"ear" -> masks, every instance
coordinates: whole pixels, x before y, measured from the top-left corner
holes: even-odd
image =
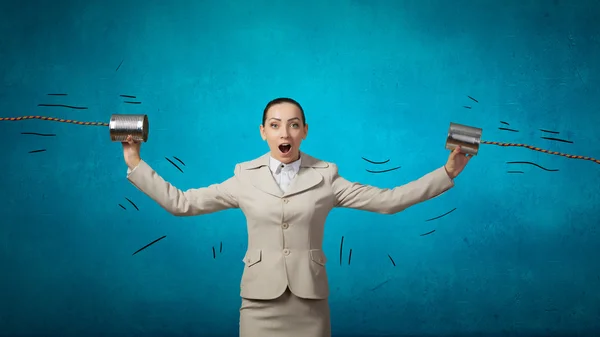
[[[261,124],[259,127],[260,132],[261,136],[261,137],[265,142],[266,140],[266,136],[264,126]]]
[[[306,139],[308,132],[308,124],[305,124],[304,129],[304,135],[303,139]]]

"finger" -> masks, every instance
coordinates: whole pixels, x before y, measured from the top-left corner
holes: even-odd
[[[451,151],[450,158],[453,159],[460,153],[460,146],[456,147],[452,152]]]

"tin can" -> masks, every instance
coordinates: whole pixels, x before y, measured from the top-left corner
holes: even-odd
[[[461,153],[469,154],[474,156],[477,155],[481,141],[482,134],[482,130],[483,129],[454,123],[450,123],[450,125],[446,141],[445,148],[452,151],[459,146],[461,147]]]
[[[149,124],[147,115],[143,114],[113,114],[110,119],[109,127],[111,140],[114,142],[125,142],[129,134],[130,134],[135,142],[147,142],[149,131]]]

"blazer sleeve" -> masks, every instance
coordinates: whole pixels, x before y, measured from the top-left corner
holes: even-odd
[[[351,208],[385,214],[395,214],[409,207],[437,196],[448,190],[454,186],[454,182],[448,175],[444,167],[441,167],[425,175],[419,179],[391,189],[384,189],[349,181],[339,175],[337,166],[331,163],[332,169],[331,183],[336,203],[335,207]]]
[[[235,193],[237,186],[237,174],[240,170],[239,163],[235,168],[233,176],[221,183],[210,185],[210,186],[183,191],[175,187],[164,179],[143,160],[134,169],[128,169],[127,178],[133,185],[156,202],[163,208],[170,213],[177,216],[187,216],[202,215],[233,208],[240,208]]]

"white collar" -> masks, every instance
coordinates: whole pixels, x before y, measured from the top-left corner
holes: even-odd
[[[300,168],[301,162],[301,158],[293,162],[288,164],[284,164],[277,160],[271,156],[269,158],[269,166],[271,171],[275,173],[280,173],[282,168],[289,167],[291,168],[293,172],[297,174]]]

